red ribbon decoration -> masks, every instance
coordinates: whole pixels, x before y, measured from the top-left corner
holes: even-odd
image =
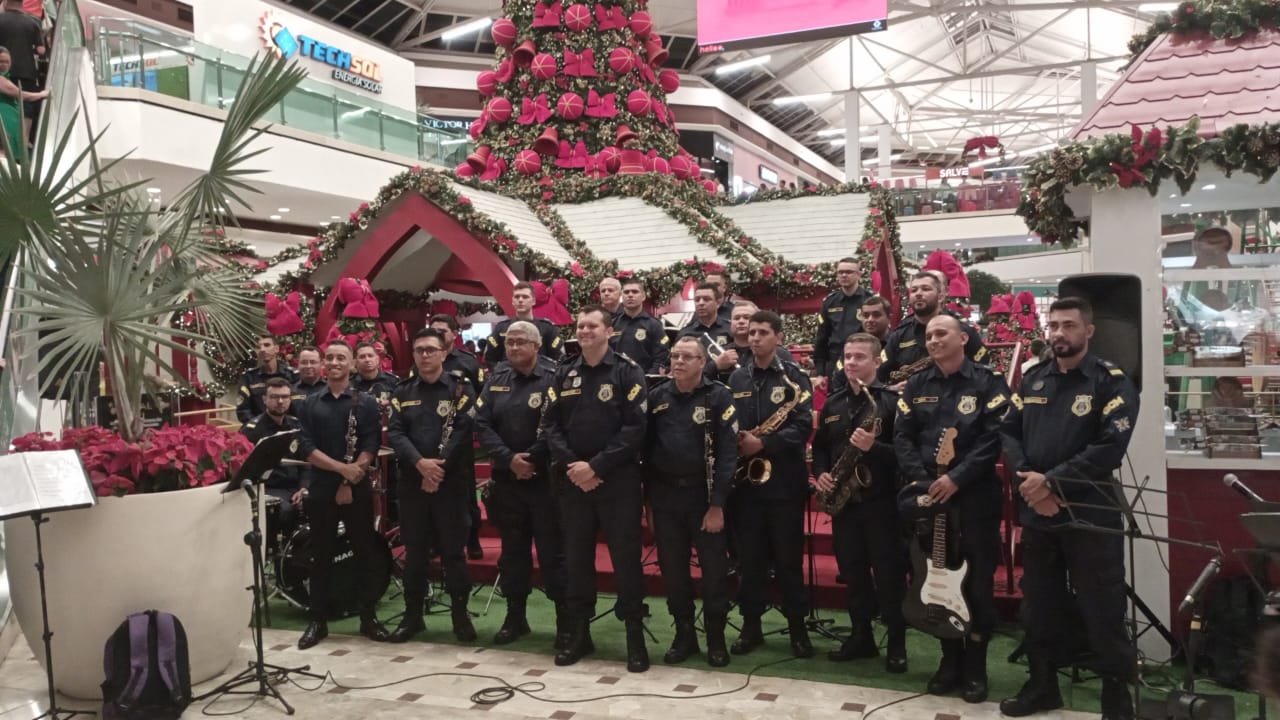
[[[561,24],[562,12],[562,2],[558,0],[550,4],[538,2],[535,8],[535,14],[532,27],[536,28],[559,27]]]
[[[266,327],[271,334],[278,337],[294,334],[305,329],[305,325],[300,317],[300,294],[296,291],[287,294],[284,299],[272,293],[266,293],[265,300],[266,318]]]
[[[485,181],[490,181],[495,180],[503,174],[508,169],[508,163],[504,158],[490,156],[487,167],[484,173],[480,176],[480,180]]]
[[[658,81],[656,74],[650,65],[644,62],[639,62],[637,69],[643,80],[650,83],[657,83]]]
[[[670,125],[669,117],[667,108],[664,103],[657,101],[653,101],[653,111],[658,120],[664,125]]]
[[[496,78],[498,82],[503,83],[509,82],[514,77],[514,64],[510,58],[504,58],[499,64],[496,73]]]
[[[531,281],[530,285],[533,291],[535,302],[532,312],[534,317],[548,320],[557,325],[565,325],[571,323],[573,318],[567,306],[569,301],[569,282],[565,279],[555,279],[549,285],[539,281]]]
[[[600,153],[588,155],[584,174],[588,177],[598,179],[603,178],[608,176],[607,163]]]
[[[608,93],[601,97],[596,90],[590,90],[588,95],[586,115],[590,117],[601,118],[612,118],[618,116],[618,111],[616,105],[616,93]]]
[[[559,152],[555,163],[558,167],[566,169],[582,169],[586,168],[589,154],[584,141],[578,141],[575,145],[571,146],[568,141],[561,140]]]
[[[623,29],[627,23],[625,15],[621,7],[615,6],[611,8],[606,8],[600,4],[596,4],[594,12],[597,22],[597,26],[599,30],[616,30]]]
[[[564,61],[564,72],[565,76],[586,77],[598,77],[595,67],[594,50],[586,49],[580,54],[570,50],[565,50]]]
[[[549,106],[547,95],[543,93],[533,99],[527,97],[522,99],[522,110],[517,122],[522,125],[529,125],[535,122],[544,123],[552,117],[552,112]]]
[[[367,280],[347,277],[340,279],[337,287],[338,299],[343,305],[342,316],[348,318],[377,318],[379,314],[379,304],[371,289]]]

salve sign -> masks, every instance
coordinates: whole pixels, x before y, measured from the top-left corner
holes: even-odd
[[[301,34],[295,34],[270,10],[263,14],[260,24],[265,47],[279,57],[289,58],[299,55],[331,67],[333,79],[359,88],[372,93],[383,93],[382,70],[378,63],[357,57],[337,46],[331,45]]]

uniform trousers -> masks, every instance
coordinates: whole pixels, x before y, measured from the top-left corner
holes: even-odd
[[[558,602],[563,601],[566,582],[557,507],[546,477],[520,480],[506,474],[496,472],[490,483],[487,505],[492,520],[499,530],[501,541],[501,552],[498,562],[500,574],[499,585],[505,598],[527,598],[532,589],[533,551],[536,545],[538,564],[548,598]]]
[[[667,605],[672,616],[678,620],[692,620],[694,613],[694,590],[691,575],[691,548],[696,548],[701,577],[703,608],[708,615],[726,615],[729,609],[728,586],[728,542],[725,530],[714,533],[703,531],[700,526],[709,507],[705,479],[693,478],[683,484],[671,479],[656,480],[649,486],[660,570],[667,593]]]
[[[465,554],[470,518],[465,495],[464,479],[460,473],[449,475],[434,494],[422,491],[420,478],[402,477],[398,487],[400,510],[400,530],[405,549],[403,585],[406,604],[421,604],[426,596],[428,567],[430,559],[429,548],[433,547],[440,553],[447,593],[452,597],[470,593],[471,585]]]
[[[808,600],[803,571],[804,531],[805,510],[808,499],[807,495],[783,499],[765,498],[753,487],[743,487],[734,491],[732,521],[737,524],[738,557],[740,564],[740,584],[738,598],[742,618],[759,618],[766,609],[765,595],[769,569],[773,569],[782,593],[784,615],[789,618],[798,618],[808,614]],[[770,482],[782,482],[775,476]]]
[[[386,559],[376,553],[371,490],[367,481],[354,486],[352,504],[336,505],[332,491],[318,495],[314,490],[304,504],[311,527],[311,541],[312,553],[309,588],[310,618],[314,621],[328,621],[331,609],[330,585],[332,560],[335,553],[339,520],[343,523],[346,537],[350,544],[356,566],[360,568],[359,607],[362,615],[372,615],[379,600],[379,578],[390,569],[384,566]]]
[[[848,611],[854,626],[869,624],[875,614],[877,600],[881,616],[891,635],[903,632],[905,627],[902,611],[906,579],[906,548],[902,540],[902,530],[894,496],[890,496],[861,503],[850,502],[832,521],[833,544],[838,566],[848,585]]]
[[[971,512],[963,512],[958,515],[961,535],[960,552],[968,564],[967,576],[963,586],[963,592],[971,613],[971,632],[988,639],[998,622],[994,598],[994,573],[1001,559],[999,517],[988,514],[975,515]]]
[[[616,617],[623,620],[643,620],[643,601],[644,593],[641,560],[641,487],[638,469],[633,467],[616,472],[592,492],[584,492],[566,478],[559,478],[558,500],[567,574],[566,603],[571,616],[578,619],[588,619],[592,615],[596,599],[596,585],[595,550],[597,535],[602,532],[608,547],[617,587]]]

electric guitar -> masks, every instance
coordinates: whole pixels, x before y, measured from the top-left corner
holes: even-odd
[[[967,635],[971,626],[971,614],[962,592],[963,584],[967,574],[967,562],[962,561],[957,569],[947,568],[948,530],[948,511],[944,509],[934,517],[931,552],[926,554],[918,540],[913,540],[910,545],[912,572],[912,582],[903,605],[904,616],[909,625],[942,639],[961,639]],[[935,456],[939,477],[945,474],[947,466],[955,457],[954,441],[957,435],[956,428],[947,428],[943,433]],[[916,500],[922,506],[932,505],[932,499],[925,493]]]

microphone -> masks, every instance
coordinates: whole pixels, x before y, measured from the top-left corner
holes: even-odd
[[[1214,557],[1202,570],[1199,576],[1195,581],[1178,607],[1178,614],[1184,613],[1194,605],[1207,586],[1220,571],[1222,566],[1222,557]]]
[[[246,478],[242,481],[241,486],[249,495],[252,501],[256,502],[257,499],[253,480],[250,478]]]
[[[1265,501],[1259,496],[1241,482],[1236,475],[1231,472],[1223,476],[1223,484],[1234,490],[1251,502],[1256,503],[1264,503]]]

